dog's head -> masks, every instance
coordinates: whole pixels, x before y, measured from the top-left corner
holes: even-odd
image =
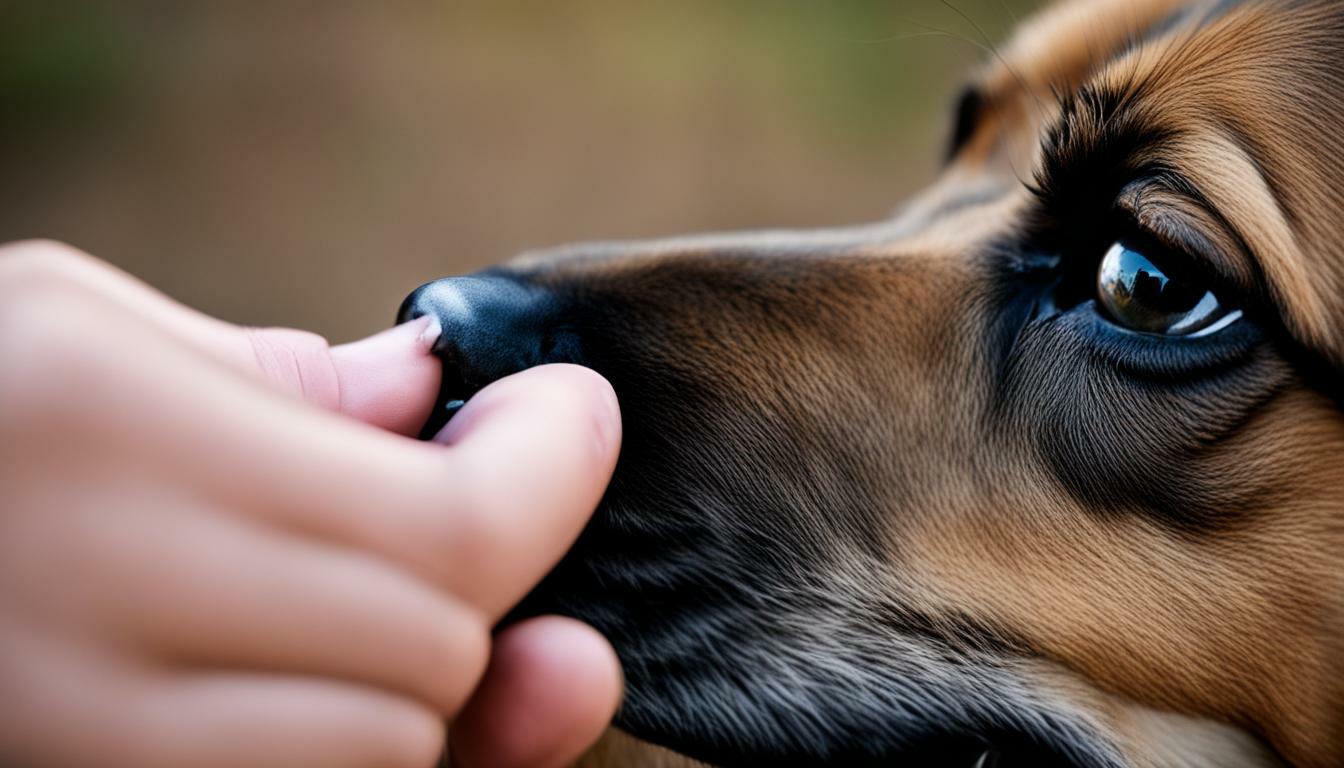
[[[626,438],[615,478],[598,514],[572,553],[520,610],[565,612],[588,621],[613,640],[629,682],[618,724],[638,737],[702,759],[731,764],[836,760],[971,766],[989,750],[1004,765],[1337,765],[1344,760],[1344,436],[1340,375],[1344,362],[1344,6],[1333,0],[1097,0],[1060,6],[1026,27],[960,99],[952,156],[940,180],[888,222],[839,231],[778,232],[580,246],[525,257],[502,270],[429,284],[409,297],[403,316],[437,313],[443,325],[444,400],[462,400],[496,377],[545,361],[582,362],[607,376],[621,398]]]

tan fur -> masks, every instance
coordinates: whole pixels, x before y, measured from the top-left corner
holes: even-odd
[[[1025,628],[1085,675],[1136,701],[1243,722],[1265,730],[1295,764],[1332,766],[1344,751],[1344,689],[1338,676],[1343,586],[1339,550],[1344,464],[1312,462],[1297,446],[1312,446],[1311,456],[1344,455],[1344,427],[1333,404],[1305,394],[1282,403],[1242,436],[1238,449],[1228,451],[1228,471],[1254,470],[1295,479],[1302,496],[1283,506],[1266,528],[1239,532],[1206,548],[1184,546],[1132,522],[1115,531],[1075,518],[1072,530],[1044,519],[1045,527],[1032,531],[1029,518],[991,529],[979,515],[956,522],[939,517],[915,546],[933,585],[927,593],[952,605],[997,604],[996,621]],[[1067,3],[1025,28],[986,80],[996,93],[1020,93],[1023,81],[1042,99],[1047,81],[1075,88],[1083,82],[1146,83],[1164,121],[1190,134],[1169,151],[1169,162],[1185,171],[1227,217],[1257,256],[1290,326],[1311,345],[1337,356],[1344,336],[1344,298],[1337,275],[1344,273],[1338,200],[1306,200],[1295,230],[1254,164],[1217,124],[1232,115],[1284,158],[1286,176],[1307,190],[1334,186],[1304,149],[1286,141],[1271,95],[1257,77],[1268,60],[1285,59],[1280,71],[1291,72],[1284,50],[1311,18],[1295,18],[1266,7],[1249,7],[1199,33],[1200,44],[1184,51],[1181,34],[1091,71],[1094,57],[1186,2],[1121,2]],[[1027,120],[1005,132],[1039,133],[1040,121]],[[1266,572],[1274,563],[1292,563],[1294,568]],[[1201,104],[1199,112],[1182,113],[1186,104]],[[1209,112],[1210,99],[1226,112]],[[1200,638],[1195,647],[1178,638]]]
[[[1344,452],[1344,432],[1326,404],[1309,395],[1290,399],[1244,437],[1239,466],[1262,464],[1261,471],[1298,476],[1304,496],[1281,509],[1273,525],[1229,535],[1205,546],[1190,546],[1135,520],[1112,524],[1075,516],[1018,516],[1007,525],[981,514],[928,518],[928,527],[909,548],[930,585],[924,599],[946,601],[944,607],[982,606],[996,623],[1028,631],[1035,642],[1088,679],[1128,701],[1240,723],[1264,730],[1296,764],[1330,766],[1340,751],[1341,694],[1337,634],[1341,588],[1337,551],[1339,502],[1344,476],[1337,466],[1306,464],[1298,444],[1332,445]],[[1039,510],[1059,506],[1056,500],[1041,498]]]
[[[704,764],[679,755],[656,746],[641,742],[616,729],[610,729],[602,738],[577,764],[577,768],[602,768],[618,766],[639,766],[643,768],[703,768]]]

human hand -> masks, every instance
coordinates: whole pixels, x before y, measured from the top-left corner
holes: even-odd
[[[421,320],[354,344],[334,347],[302,331],[249,331],[188,310],[102,263],[60,244],[26,243],[0,247],[0,761],[8,765],[193,766],[430,766],[443,747],[445,719],[460,764],[550,766],[571,762],[607,725],[619,699],[620,671],[611,648],[593,629],[567,619],[546,616],[513,626],[492,639],[489,628],[560,558],[591,513],[614,466],[621,430],[611,387],[593,372],[571,366],[546,366],[504,379],[479,393],[432,444],[408,439],[429,414],[440,374]]]

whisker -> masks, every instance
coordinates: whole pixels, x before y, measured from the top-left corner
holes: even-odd
[[[998,4],[1006,13],[1014,28],[1019,27],[1021,23],[1019,18],[1005,0],[998,0]]]
[[[998,47],[981,26],[970,16],[948,0],[940,0],[941,4],[951,10],[972,26],[984,42],[990,52],[1010,73],[1015,79],[1023,90],[1032,98],[1038,113],[1038,118],[1044,121],[1048,114],[1034,89],[1030,88],[1025,80],[1017,69],[1011,65],[1001,53]]]
[[[897,21],[919,28],[922,32],[875,39],[861,42],[867,42],[878,43],[925,37],[944,37],[968,44],[985,53],[994,54],[991,49],[978,41],[965,35],[921,22],[905,17],[898,17]]]
[[[957,34],[943,30],[930,28],[924,31],[878,38],[869,39],[859,38],[854,41],[863,44],[878,44],[903,41],[913,39],[943,37],[950,38],[973,45],[979,48],[985,48],[977,42]]]

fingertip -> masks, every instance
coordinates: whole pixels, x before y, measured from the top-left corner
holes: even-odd
[[[496,640],[490,666],[480,687],[449,731],[454,759],[464,766],[526,766],[534,768],[569,765],[578,758],[605,732],[619,705],[624,684],[619,661],[609,642],[592,627],[566,617],[548,616],[526,621],[503,630]]]
[[[614,463],[620,445],[622,430],[619,402],[611,384],[597,372],[585,367],[571,364],[549,364],[528,369],[492,383],[472,398],[435,437],[433,441],[447,445],[459,444],[500,413],[528,404],[550,414],[535,426],[539,428],[568,420],[588,422],[597,458]],[[582,431],[583,425],[574,422],[572,431]]]
[[[441,363],[429,353],[436,334],[432,332],[433,317],[422,317],[364,339],[331,348],[331,358],[340,385],[340,410],[347,415],[400,434],[414,435],[427,418],[437,395],[441,373]]]

